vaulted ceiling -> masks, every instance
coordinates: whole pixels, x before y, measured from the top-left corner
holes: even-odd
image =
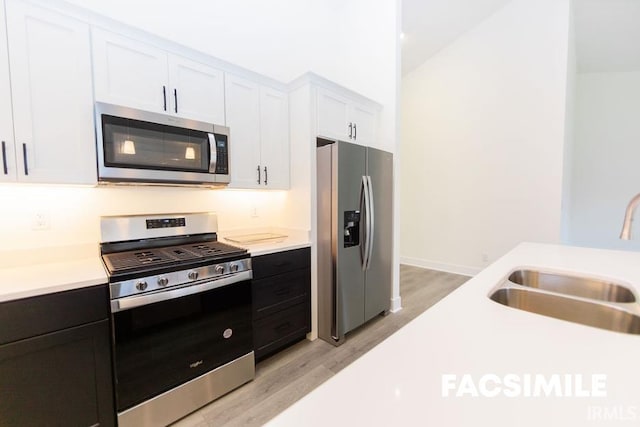
[[[640,4],[640,0],[573,0],[573,9],[577,62],[578,72],[640,71]],[[406,74],[467,31],[477,25],[511,0],[402,0],[402,27],[404,35],[402,51],[402,73]]]
[[[402,30],[403,34],[402,47],[402,75],[417,67],[441,49],[452,42],[465,32],[477,25],[510,0],[402,0]]]

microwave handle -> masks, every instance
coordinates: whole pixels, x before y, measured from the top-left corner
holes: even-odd
[[[215,138],[215,135],[211,133],[208,133],[209,145],[210,152],[209,173],[215,173],[216,169],[217,161],[217,150]]]

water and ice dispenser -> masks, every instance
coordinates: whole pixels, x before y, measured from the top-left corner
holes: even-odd
[[[344,247],[346,248],[360,245],[360,211],[344,211]]]

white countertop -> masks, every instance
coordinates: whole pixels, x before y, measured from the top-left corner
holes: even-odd
[[[44,248],[22,251],[18,254],[0,254],[4,261],[0,268],[0,302],[91,286],[107,283],[107,276],[97,251],[97,248],[84,246],[78,247]]]
[[[223,241],[232,245],[245,248],[250,252],[251,256],[256,256],[289,250],[297,249],[311,246],[311,244],[308,231],[278,228],[265,228],[245,230],[238,230],[223,232],[219,232],[219,236]],[[241,235],[247,235],[255,233],[264,233],[266,232],[273,233],[285,236],[284,238],[273,241],[269,241],[241,244],[227,239],[226,237],[231,237]]]
[[[97,244],[86,244],[88,245],[67,246],[56,248],[33,248],[35,249],[0,253],[0,302],[29,297],[107,283],[107,276],[100,258]],[[307,232],[303,231],[283,229],[269,229],[269,231],[275,231],[288,236],[280,241],[242,245],[228,241],[232,245],[245,247],[254,256],[307,247],[311,244]],[[230,235],[248,232],[255,232],[255,230],[230,231]],[[224,241],[224,233],[220,233],[220,237]]]
[[[523,243],[488,267],[444,299],[271,421],[270,426],[455,426],[532,426],[637,425],[640,418],[640,335],[617,333],[551,318],[504,306],[488,299],[489,292],[515,268],[525,266],[610,278],[634,288],[636,295],[640,295],[640,253]],[[456,387],[463,375],[470,375],[476,387],[483,376],[493,374],[503,380],[507,374],[515,374],[522,385],[526,374],[543,376],[548,379],[555,374],[574,379],[581,375],[588,390],[593,374],[606,374],[606,397],[569,397],[565,395],[541,397],[472,396],[455,397],[455,389],[448,398],[442,396],[443,374],[457,374]]]

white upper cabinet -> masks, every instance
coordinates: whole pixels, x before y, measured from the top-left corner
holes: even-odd
[[[16,177],[15,156],[14,149],[13,126],[10,83],[9,76],[9,69],[4,9],[4,2],[0,0],[0,163],[0,182],[7,181],[15,181]]]
[[[241,188],[259,188],[262,179],[260,167],[260,110],[259,106],[260,94],[259,85],[255,83],[227,73],[225,82],[226,110],[227,125],[230,130],[229,154],[230,160],[231,186]]]
[[[370,108],[359,102],[350,98],[319,87],[317,98],[317,128],[319,136],[351,142],[356,142],[363,145],[370,145],[375,141],[376,135],[377,112],[374,108]]]
[[[142,109],[149,111],[160,112],[221,125],[225,125],[224,106],[224,73],[217,69],[165,51],[145,43],[95,27],[92,32],[93,48],[95,99],[99,101]]]
[[[362,144],[369,145],[375,141],[376,136],[377,114],[375,110],[368,108],[361,104],[353,102],[350,106],[349,115],[352,126],[352,140],[353,140]]]
[[[231,186],[237,188],[287,189],[289,185],[289,141],[288,98],[286,94],[260,85],[247,79],[227,74],[225,84],[226,108],[227,125],[230,129],[230,158]]]
[[[285,189],[289,188],[290,182],[289,123],[288,97],[285,93],[268,88],[261,88],[260,97],[261,161],[263,183],[266,188],[274,188]]]
[[[318,89],[318,114],[317,123],[319,135],[330,138],[346,141],[349,137],[349,101],[344,97],[325,90]]]
[[[169,70],[169,80],[172,90],[170,103],[175,114],[193,119],[221,125],[225,125],[224,84],[224,73],[220,70],[216,69],[177,55],[170,54],[168,58]]]
[[[170,89],[168,85],[167,56],[165,51],[143,43],[100,29],[92,28],[94,87],[96,100],[119,105],[124,105],[141,109],[160,112],[169,110],[168,99]]]
[[[88,25],[72,18],[17,0],[6,0],[8,49],[11,81],[16,177],[17,181],[57,183],[96,183],[95,137],[94,133],[90,39]]]

